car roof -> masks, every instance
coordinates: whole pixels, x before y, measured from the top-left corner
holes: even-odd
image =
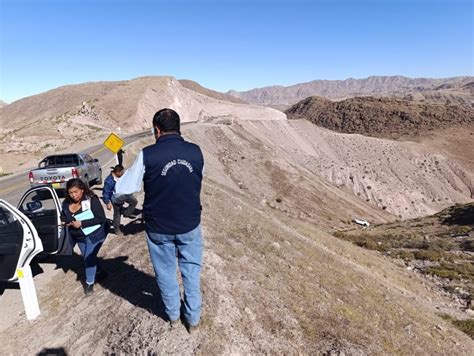
[[[46,156],[45,158],[52,157],[68,156],[79,155],[86,155],[83,153],[66,153],[64,154],[54,154]]]

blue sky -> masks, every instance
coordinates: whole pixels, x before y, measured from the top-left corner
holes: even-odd
[[[207,87],[221,91],[232,89],[245,90],[274,84],[289,85],[316,79],[332,79],[361,78],[373,75],[403,75],[411,77],[441,77],[473,75],[473,0],[367,0],[357,1],[249,0],[193,1],[95,0],[0,0],[0,99],[9,102],[67,84],[104,80],[124,80],[146,75],[171,75],[179,79],[192,79]]]

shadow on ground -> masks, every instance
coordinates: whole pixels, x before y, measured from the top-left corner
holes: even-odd
[[[101,280],[95,283],[99,285],[132,304],[149,312],[158,316],[164,320],[167,320],[159,290],[157,286],[155,278],[136,268],[133,264],[127,263],[128,256],[121,256],[108,259],[99,258],[99,263],[102,269],[106,272],[107,276]],[[82,257],[75,253],[69,256],[51,256],[41,257],[39,261],[36,259],[32,262],[31,267],[34,276],[44,272],[40,264],[55,264],[57,269],[61,269],[65,272],[71,271],[76,273],[76,279],[79,283],[83,283],[85,277]],[[19,289],[19,283],[0,282],[0,296],[7,289]]]
[[[109,259],[105,259],[99,258],[99,263],[102,269],[107,273],[107,277],[95,282],[114,294],[119,296],[134,305],[157,315],[163,319],[167,320],[164,310],[164,306],[154,277],[149,275],[138,269],[132,264],[127,263],[128,256],[121,256]],[[70,270],[77,274],[76,281],[84,281],[84,271],[82,257],[75,253],[70,256],[57,256],[50,259],[47,263],[54,263],[65,272]]]
[[[132,235],[137,234],[144,231],[145,227],[144,222],[142,218],[139,218],[132,221],[126,225],[122,227],[122,232],[126,235]]]
[[[67,356],[67,354],[66,350],[62,347],[58,348],[46,348],[42,349],[38,354],[37,352],[37,356]]]
[[[19,284],[20,283],[14,282],[0,281],[0,297],[6,291],[4,290],[11,289],[20,289]]]

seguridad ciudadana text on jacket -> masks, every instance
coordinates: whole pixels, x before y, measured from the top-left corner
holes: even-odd
[[[181,234],[191,231],[200,224],[201,210],[200,194],[204,163],[203,155],[199,146],[186,141],[178,134],[167,134],[159,137],[155,144],[145,147],[139,154],[131,168],[127,170],[117,183],[115,189],[116,194],[132,194],[140,191],[142,181],[144,185],[145,197],[143,208],[143,218],[144,216],[147,231],[163,234]]]

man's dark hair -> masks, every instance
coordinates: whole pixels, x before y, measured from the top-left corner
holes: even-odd
[[[122,172],[124,169],[123,165],[118,164],[114,167],[113,168],[112,172],[117,173]]]
[[[178,114],[174,110],[167,108],[160,110],[156,112],[153,118],[153,126],[158,128],[162,133],[168,133],[173,132],[180,133],[180,118]]]

